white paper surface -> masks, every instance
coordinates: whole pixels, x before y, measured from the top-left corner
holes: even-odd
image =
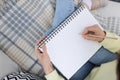
[[[85,27],[90,26],[95,24],[99,24],[98,23],[95,19],[87,9],[85,9],[76,17],[62,30],[51,40],[46,44],[47,46],[47,50],[52,62],[67,79],[70,79],[82,65],[86,63],[93,54],[101,47],[97,42],[86,40],[82,37],[82,35],[78,34],[83,32],[81,31],[83,31]]]

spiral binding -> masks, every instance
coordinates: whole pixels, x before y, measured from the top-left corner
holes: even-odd
[[[81,5],[78,9],[74,12],[63,22],[49,34],[39,45],[39,49],[41,49],[42,45],[47,43],[60,32],[63,28],[75,18],[85,7]]]

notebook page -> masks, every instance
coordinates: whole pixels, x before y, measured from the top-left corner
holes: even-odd
[[[52,39],[46,44],[48,53],[52,62],[63,75],[68,79],[70,79],[81,66],[86,63],[89,59],[89,58],[102,46],[97,43],[97,42],[86,40],[82,37],[83,36],[79,34],[84,30],[84,28],[91,25],[98,24],[98,23],[95,19],[87,9],[85,9],[76,17],[64,28]]]

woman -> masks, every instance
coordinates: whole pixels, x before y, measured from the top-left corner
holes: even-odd
[[[97,26],[99,25],[92,25],[94,26],[87,27],[83,32],[83,37],[86,39],[100,42],[100,44],[101,44],[106,48],[115,53],[118,52],[116,53],[120,53],[120,37],[115,35],[116,34],[109,33],[102,30]],[[116,61],[118,60],[114,60],[114,61],[107,63],[101,64],[101,66],[94,68],[91,72],[88,77],[89,80],[120,80],[119,77],[120,73],[119,75],[120,68],[119,70],[120,66],[119,68],[120,62],[120,60]],[[50,61],[49,55],[48,54],[46,50],[46,46],[45,45],[41,48],[43,48],[43,53],[41,54],[38,48],[38,46],[37,46],[42,39],[40,39],[37,43],[35,47],[36,54],[39,60],[42,65],[45,72],[46,76],[45,76],[47,80],[64,80],[64,78],[59,75],[53,67]],[[111,37],[117,38],[116,40],[112,39],[108,39],[104,37],[108,37],[106,36]],[[95,36],[91,36],[90,37],[89,32],[93,32]],[[101,37],[94,37],[96,36],[103,36]],[[112,46],[111,44],[112,42]],[[116,74],[117,72],[117,76]]]
[[[103,48],[102,48],[96,53],[96,55],[92,57],[94,58],[92,58],[79,70],[78,71],[71,79],[72,80],[83,80],[88,74],[95,65],[98,65],[102,63],[110,61],[116,58],[116,55],[115,55]],[[57,26],[60,23],[68,16],[76,9],[76,7],[73,3],[73,0],[59,0],[55,0],[57,1],[56,4],[56,9],[55,16],[53,24],[53,28]],[[36,54],[37,54],[40,61],[42,65],[47,76],[46,76],[48,80],[52,77],[53,79],[50,80],[52,80],[59,80],[59,76],[60,77],[54,69],[52,65],[51,64],[48,54],[41,55],[40,56],[39,51],[36,46]],[[84,4],[87,8],[91,9],[95,9],[101,6],[104,6],[104,3],[105,5],[107,0],[92,0],[92,3],[91,0],[79,0],[79,1],[83,1],[82,4]],[[102,55],[107,56],[107,59],[105,56],[104,60],[103,57],[101,60],[101,57],[98,57],[102,54],[100,53],[105,53]],[[7,78],[6,77],[10,76],[11,79],[11,74],[9,75],[7,76],[3,79],[3,80]],[[18,76],[19,78],[19,73],[14,75],[17,77]],[[27,73],[21,73],[20,76],[21,74],[24,75],[29,74]],[[51,75],[50,72],[55,73]],[[30,74],[28,75],[32,75],[32,76],[34,75]],[[65,79],[63,78],[61,77],[61,79]],[[74,1],[78,1],[77,0],[74,0]],[[27,79],[29,78],[27,77],[26,77]],[[38,80],[38,78],[35,79]],[[60,13],[61,15],[58,14]],[[99,60],[97,59],[100,58]],[[62,8],[61,6],[62,4]],[[62,11],[62,15],[61,13]],[[81,74],[82,72],[82,76]],[[50,75],[47,75],[48,74]]]
[[[70,79],[73,80],[83,80],[90,72],[94,67],[99,65],[103,63],[111,61],[117,58],[117,55],[112,53],[104,48],[102,47],[87,63],[80,69],[75,73],[77,74],[73,75],[74,76]],[[73,12],[76,8],[73,3],[73,0],[63,0],[65,1],[60,0],[56,0],[56,10],[54,19],[53,24],[53,26],[50,31],[59,25],[59,23],[60,23]],[[58,79],[60,76],[57,77],[56,75],[53,75],[55,72],[55,74],[58,73],[54,70],[53,72],[53,69],[49,59],[47,54],[46,56],[48,59],[43,58],[45,57],[40,57],[41,56],[37,57],[41,59],[42,58],[43,60],[43,62],[41,62],[42,60],[40,60],[40,61],[42,65],[43,63],[44,72],[45,70],[46,74],[50,74],[49,73],[50,72],[54,73],[52,74],[53,76],[50,75],[50,77],[48,76],[46,77],[48,80],[54,80],[54,79],[56,80],[60,80]],[[92,1],[90,0],[83,0],[85,1],[81,4],[85,4],[85,6],[86,6],[90,9],[91,9],[91,5],[94,10],[93,6],[94,7],[95,6],[88,4],[88,2]],[[36,53],[40,54],[39,53],[39,49],[38,52],[36,48]],[[99,1],[103,1],[104,3],[104,0],[97,0]],[[96,3],[91,2],[94,4]],[[52,79],[52,77],[54,78]],[[95,0],[92,0],[93,1]],[[49,32],[48,33],[49,35]],[[48,66],[45,66],[46,65]]]
[[[70,79],[73,80],[83,80],[90,72],[93,68],[97,65],[97,66],[101,64],[101,63],[105,63],[106,62],[111,61],[117,58],[117,55],[112,53],[104,48],[102,47],[88,62],[80,69],[76,72],[76,74]],[[56,0],[56,10],[54,19],[53,24],[53,25],[50,31],[59,25],[59,23],[60,23],[73,12],[76,8],[74,4],[73,5],[73,0],[63,0],[65,1],[60,0]],[[91,5],[89,3],[92,1],[90,0],[82,0],[85,1],[81,3],[83,4],[90,9],[92,9],[90,8],[94,9],[94,5],[89,6]],[[105,0],[98,0],[98,2],[102,2],[102,3],[107,1],[108,0],[103,1]],[[94,4],[94,2],[91,3]],[[95,0],[92,0],[93,1]],[[49,32],[48,33],[49,35]],[[104,57],[101,57],[102,56]],[[55,77],[54,78],[55,80]]]

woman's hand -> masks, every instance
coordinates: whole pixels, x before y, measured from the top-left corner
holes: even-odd
[[[47,52],[46,47],[44,44],[42,47],[42,51],[43,49],[42,53],[38,48],[39,43],[45,38],[42,38],[38,40],[35,46],[35,51],[36,55],[44,70],[46,75],[50,73],[54,70],[52,64],[50,60],[50,58]]]
[[[90,40],[101,42],[103,41],[105,36],[106,36],[106,33],[102,30],[100,29],[98,25],[94,25],[86,28],[85,29],[82,34],[85,39]],[[94,36],[91,36],[92,35]],[[100,37],[97,37],[98,36]]]

